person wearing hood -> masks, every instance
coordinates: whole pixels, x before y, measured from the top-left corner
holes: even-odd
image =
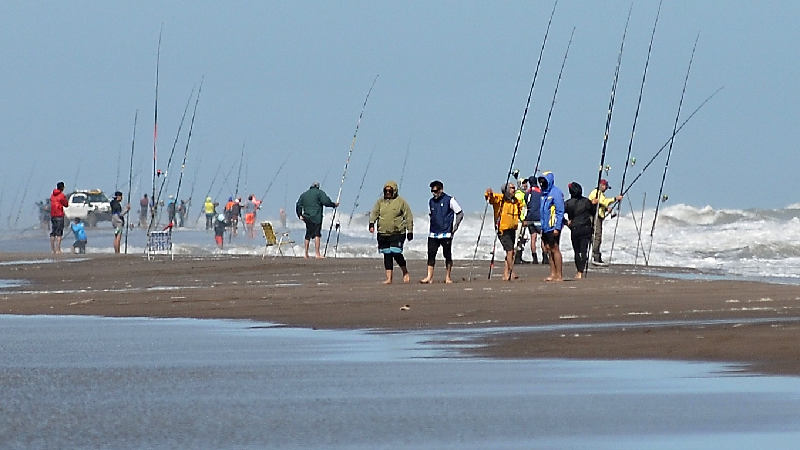
[[[323,257],[320,251],[324,207],[331,207],[335,208],[339,206],[339,202],[333,202],[325,192],[320,189],[320,182],[314,181],[308,190],[301,194],[296,203],[296,213],[299,219],[305,223],[306,229],[304,244],[305,251],[304,256],[305,260],[309,258],[309,250],[311,238],[315,244],[315,258],[320,259]]]
[[[523,220],[523,224],[527,226],[530,236],[530,247],[533,265],[539,263],[536,250],[537,237],[541,235],[541,221],[540,214],[541,192],[536,176],[533,175],[529,177],[529,188],[525,195],[525,199],[527,211]],[[541,264],[549,264],[549,260],[547,254],[543,253]]]
[[[215,217],[214,226],[215,241],[219,249],[223,248],[224,239],[224,235],[226,228],[226,222],[224,213],[220,213]]]
[[[148,197],[147,193],[145,193],[138,203],[140,203],[139,218],[139,228],[143,228],[147,227],[147,215],[150,204],[150,201]]]
[[[206,224],[205,229],[208,230],[212,228],[216,214],[216,209],[217,203],[213,202],[210,196],[206,198],[204,205],[204,211],[206,218]]]
[[[500,194],[494,193],[490,186],[485,192],[485,198],[493,207],[495,228],[504,251],[506,252],[503,279],[509,281],[514,277],[513,273],[514,259],[514,253],[516,241],[516,231],[522,212],[522,205],[518,200],[516,196],[516,187],[515,183],[511,182],[505,185]]]
[[[451,276],[453,263],[452,256],[452,239],[460,224],[464,215],[463,211],[456,199],[443,191],[443,182],[436,180],[430,183],[432,197],[429,201],[430,221],[430,231],[427,242],[427,276],[419,282],[427,285],[433,282],[435,261],[440,245],[445,259],[445,283],[449,284],[453,283]]]
[[[550,267],[550,274],[544,281],[563,281],[562,255],[559,247],[561,231],[563,226],[564,212],[564,197],[562,191],[555,185],[553,173],[548,171],[543,173],[538,179],[542,194],[540,204],[540,212],[542,231],[542,242],[543,252],[547,253]]]
[[[61,254],[61,244],[63,237],[63,233],[65,217],[64,207],[68,207],[69,203],[63,192],[65,187],[64,183],[60,181],[52,192],[50,199],[50,213],[51,223],[50,244],[51,250],[53,254]]]
[[[602,266],[607,265],[602,259],[600,247],[602,243],[603,223],[612,204],[621,201],[623,197],[622,195],[609,198],[605,196],[605,191],[610,188],[607,179],[601,179],[599,185],[599,189],[593,189],[587,198],[598,207],[597,216],[598,219],[594,225],[592,248],[592,258],[591,263],[595,265]]]
[[[407,269],[407,265],[402,253],[405,240],[413,241],[413,215],[407,202],[399,195],[397,182],[389,181],[384,184],[382,197],[377,200],[370,213],[369,226],[369,233],[375,233],[377,223],[377,240],[379,252],[383,254],[386,277],[384,284],[391,284],[393,273],[393,261],[396,261],[403,274],[403,282],[407,284],[410,280],[410,275]]]
[[[570,228],[572,245],[574,252],[574,259],[577,272],[575,279],[581,279],[588,263],[588,250],[592,235],[592,222],[595,212],[595,207],[590,200],[582,195],[582,186],[576,182],[571,182],[568,187],[571,198],[565,202],[565,213],[568,219],[567,226]]]

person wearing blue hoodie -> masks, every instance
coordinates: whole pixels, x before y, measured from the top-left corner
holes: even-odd
[[[543,251],[549,257],[550,275],[544,281],[563,281],[562,262],[562,255],[559,248],[560,236],[563,225],[565,208],[563,192],[555,186],[554,175],[549,171],[543,173],[537,180],[541,188],[540,213],[542,234],[541,238]]]

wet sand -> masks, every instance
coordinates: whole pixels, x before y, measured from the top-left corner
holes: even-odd
[[[752,371],[800,376],[800,287],[741,281],[682,280],[632,274],[623,265],[591,271],[587,279],[545,284],[546,266],[518,265],[519,281],[501,282],[502,268],[495,268],[493,280],[486,280],[488,263],[476,263],[471,282],[469,262],[456,262],[451,286],[443,283],[443,263],[437,262],[436,284],[422,285],[416,282],[425,275],[425,261],[409,261],[413,283],[402,284],[399,270],[395,270],[395,284],[384,286],[382,261],[376,258],[310,260],[247,256],[181,257],[148,261],[141,256],[92,255],[82,261],[69,261],[75,256],[66,254],[56,263],[0,264],[0,279],[28,281],[24,286],[0,289],[0,314],[99,315],[117,317],[175,317],[249,319],[310,328],[337,328],[420,329],[555,326],[541,330],[519,330],[486,336],[475,353],[484,356],[510,358],[669,359],[746,363]],[[50,254],[2,254],[0,262],[45,260]],[[564,274],[574,274],[571,263]],[[596,329],[595,324],[616,324]]]

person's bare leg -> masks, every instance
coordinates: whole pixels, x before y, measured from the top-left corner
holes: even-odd
[[[309,239],[305,239],[304,242],[304,259],[309,259],[309,253],[310,241]]]
[[[427,268],[427,276],[419,281],[423,284],[428,284],[433,283],[434,270],[434,266],[428,265]]]
[[[554,281],[554,259],[552,253],[552,247],[548,245],[543,244],[542,248],[543,254],[543,259],[545,255],[548,257],[548,261],[550,272],[548,277],[543,280],[546,281]]]
[[[408,271],[407,266],[400,266],[401,269],[403,274],[403,282],[405,283],[409,283],[410,281],[410,275]]]
[[[448,284],[452,284],[453,282],[452,278],[451,277],[452,268],[452,264],[447,264],[446,266],[446,270],[445,283]]]
[[[386,280],[382,282],[384,283],[382,284],[391,284],[392,282],[393,274],[393,270],[389,269],[387,269],[386,271],[385,269],[386,275]]]
[[[61,248],[62,238],[61,236],[57,236],[55,239],[55,252],[56,254],[60,254],[62,253]]]
[[[114,250],[116,254],[119,254],[120,252],[121,235],[120,234],[116,234],[114,240]]]
[[[50,244],[51,252],[56,255],[55,239],[54,235],[53,237],[52,235],[50,238]]]
[[[575,279],[582,279],[583,277],[583,272],[577,272],[575,276]]]
[[[321,239],[318,235],[314,238],[315,246],[315,257],[318,259],[324,258],[323,257],[320,252],[320,243]]]
[[[513,275],[514,250],[506,252],[504,272],[504,280],[510,281]]]
[[[562,255],[558,243],[552,247],[551,258],[553,280],[551,281],[555,281],[559,282],[563,281],[563,264]]]

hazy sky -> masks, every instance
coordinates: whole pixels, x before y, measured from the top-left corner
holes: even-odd
[[[290,159],[265,200],[269,216],[285,205],[292,209],[297,196],[316,179],[335,198],[361,106],[374,76],[379,75],[364,115],[342,195],[343,211],[349,214],[371,151],[375,152],[358,209],[369,209],[387,179],[399,180],[407,147],[410,151],[401,191],[416,211],[425,211],[430,181],[438,178],[469,212],[483,209],[482,191],[488,186],[497,188],[505,180],[552,1],[334,1],[40,2],[5,0],[0,5],[2,171],[0,209],[15,212],[27,186],[27,203],[46,197],[59,179],[71,187],[127,188],[134,113],[139,111],[135,150],[133,192],[136,199],[151,187],[156,53],[159,30],[163,23],[160,67],[158,165],[163,171],[189,94],[205,76],[180,197],[205,195],[219,171],[212,196],[234,194],[242,144],[245,154],[239,192],[263,194],[286,154]],[[686,1],[664,1],[652,53],[633,149],[637,164],[630,169],[628,182],[671,134],[692,45],[698,32],[700,36],[684,102],[683,118],[719,86],[726,86],[676,137],[665,190],[671,204],[710,205],[716,208],[779,208],[798,201],[798,57],[800,3],[792,1]],[[541,169],[552,170],[560,187],[574,180],[587,186],[595,184],[615,64],[630,1],[560,1],[557,6],[515,166],[528,176],[533,170],[558,72],[572,27],[576,28],[543,152]],[[635,1],[624,50],[607,154],[612,192],[619,188],[657,1]],[[659,158],[630,192],[636,206],[644,193],[654,200],[664,168],[664,158]],[[169,174],[169,192],[174,192],[186,140],[188,117]]]

